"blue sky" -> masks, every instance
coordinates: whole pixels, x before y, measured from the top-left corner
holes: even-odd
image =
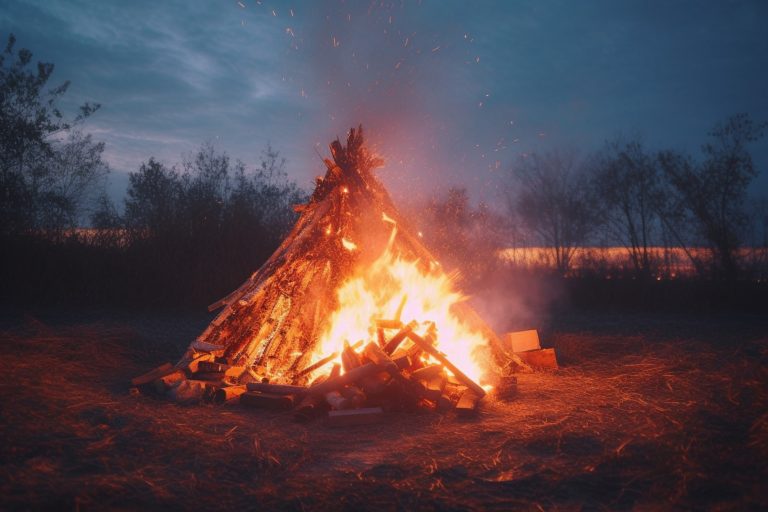
[[[315,150],[327,155],[327,143],[361,121],[387,164],[379,173],[398,201],[414,200],[453,186],[468,186],[475,200],[495,201],[506,171],[521,153],[556,147],[574,148],[585,155],[616,134],[640,135],[650,148],[677,148],[696,153],[714,123],[735,112],[749,112],[756,120],[768,120],[768,38],[764,33],[768,2],[728,1],[532,1],[528,2],[382,1],[279,2],[266,0],[62,1],[6,0],[0,12],[0,30],[4,39],[10,31],[40,60],[56,63],[54,82],[73,81],[65,100],[72,113],[82,101],[100,102],[103,106],[85,128],[106,143],[113,197],[121,197],[128,175],[152,155],[171,165],[206,141],[253,165],[268,141],[287,158],[290,176],[307,190],[322,169]],[[762,174],[752,192],[768,193],[768,138],[751,148]]]

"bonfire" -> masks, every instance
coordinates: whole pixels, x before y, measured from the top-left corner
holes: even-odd
[[[337,422],[364,422],[388,409],[419,407],[471,413],[492,388],[498,396],[513,396],[516,382],[514,373],[531,368],[505,345],[454,286],[455,279],[446,273],[395,207],[389,195],[372,171],[383,162],[364,146],[362,127],[350,130],[345,146],[338,139],[329,145],[332,158],[324,160],[328,172],[316,180],[316,188],[307,204],[294,206],[300,217],[279,248],[241,287],[208,308],[221,311],[175,365],[167,364],[133,380],[133,384],[143,390],[151,389],[183,402],[205,399],[278,409],[294,409],[296,418],[303,420],[326,414]]]

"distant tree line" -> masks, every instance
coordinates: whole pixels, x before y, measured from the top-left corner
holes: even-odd
[[[285,160],[268,144],[255,168],[236,160],[207,143],[172,167],[150,157],[131,173],[123,205],[119,209],[104,192],[109,169],[103,159],[104,146],[83,131],[83,124],[100,106],[84,103],[74,118],[65,118],[58,105],[69,83],[49,87],[53,64],[32,64],[32,54],[26,49],[16,50],[12,35],[0,59],[0,299],[7,304],[74,304],[200,306],[223,296],[245,279],[273,252],[296,219],[292,205],[306,201],[306,194],[287,177]],[[754,122],[747,114],[737,114],[714,127],[699,159],[675,150],[650,151],[637,139],[612,139],[599,152],[580,158],[575,152],[559,150],[524,155],[511,167],[505,189],[506,211],[497,211],[486,205],[473,206],[465,189],[455,187],[411,215],[425,240],[449,269],[460,271],[463,289],[473,292],[500,286],[533,294],[534,279],[571,283],[572,295],[583,298],[604,289],[601,300],[615,301],[620,285],[625,296],[642,296],[648,290],[629,283],[652,283],[671,276],[659,247],[684,253],[702,283],[763,282],[768,278],[768,201],[748,202],[747,189],[758,173],[749,152],[749,144],[763,136],[766,125]],[[542,247],[544,258],[532,266],[510,264],[499,257],[500,250]],[[621,260],[608,261],[586,250],[589,246],[625,248]],[[695,287],[687,292],[694,301],[700,289]]]
[[[25,49],[15,50],[15,38],[11,36],[0,59],[0,238],[3,246],[0,273],[3,298],[10,302],[41,303],[80,301],[95,303],[190,305],[204,303],[231,290],[252,272],[271,254],[296,219],[291,205],[305,201],[305,194],[286,176],[285,160],[268,144],[257,167],[253,169],[206,144],[171,168],[151,157],[130,175],[122,214],[105,193],[105,182],[109,169],[102,159],[104,146],[82,132],[82,123],[98,109],[98,105],[84,104],[75,118],[68,121],[57,106],[69,83],[47,88],[54,66],[48,63],[32,64],[32,53]]]
[[[768,278],[766,256],[768,225],[765,198],[750,202],[748,188],[758,173],[748,149],[749,144],[763,137],[766,124],[754,122],[747,114],[737,114],[715,125],[702,149],[702,161],[677,150],[648,151],[639,140],[617,139],[607,142],[602,150],[579,161],[573,152],[553,151],[523,156],[512,168],[506,192],[512,239],[516,245],[539,245],[548,249],[552,266],[562,275],[572,274],[574,256],[586,246],[620,246],[626,249],[629,276],[638,279],[665,277],[662,258],[656,248],[679,249],[686,255],[699,277],[720,280]]]

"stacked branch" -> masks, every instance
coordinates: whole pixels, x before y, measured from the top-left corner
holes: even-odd
[[[466,375],[437,348],[437,334],[433,327],[423,335],[417,333],[418,321],[403,324],[398,320],[376,320],[374,325],[375,339],[353,345],[346,343],[340,353],[331,354],[304,368],[297,374],[313,376],[312,382],[302,385],[279,382],[257,373],[255,368],[233,365],[224,357],[211,352],[200,353],[183,370],[167,364],[134,380],[134,385],[145,391],[164,393],[182,402],[202,400],[218,403],[239,403],[244,406],[278,410],[293,410],[295,420],[303,422],[326,415],[330,424],[341,425],[367,423],[379,418],[385,411],[424,408],[440,411],[456,410],[457,414],[473,414],[486,393],[485,389]]]

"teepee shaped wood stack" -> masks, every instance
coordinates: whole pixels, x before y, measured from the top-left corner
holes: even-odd
[[[327,173],[317,180],[316,188],[308,203],[295,207],[301,214],[293,229],[273,255],[238,289],[209,307],[211,311],[224,307],[221,312],[191,345],[177,367],[187,368],[196,361],[210,362],[214,358],[232,367],[245,368],[254,376],[266,376],[274,381],[298,384],[306,384],[307,372],[300,371],[309,365],[319,337],[327,326],[327,321],[338,305],[337,289],[359,266],[374,260],[386,247],[393,225],[398,225],[394,249],[404,257],[430,266],[435,259],[413,233],[395,207],[388,193],[371,171],[383,162],[370,153],[363,143],[363,132],[360,128],[350,130],[345,146],[338,139],[330,145],[332,160],[326,159]],[[503,350],[497,336],[466,303],[459,303],[456,312],[465,323],[486,338],[498,361],[526,367],[519,359]]]

